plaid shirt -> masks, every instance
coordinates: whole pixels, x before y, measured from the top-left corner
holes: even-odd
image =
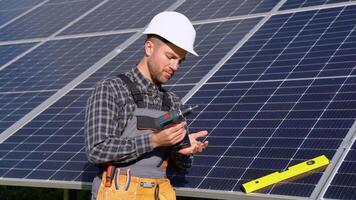
[[[87,156],[89,161],[96,164],[104,164],[111,161],[122,163],[127,163],[136,159],[142,155],[153,150],[150,138],[152,133],[142,134],[138,136],[130,138],[122,138],[120,137],[124,131],[128,121],[131,117],[136,105],[128,89],[121,79],[117,77],[104,80],[98,83],[92,94],[89,98],[87,104],[85,120],[85,141]],[[130,78],[130,80],[137,83],[138,87],[142,93],[146,94],[143,101],[146,108],[160,110],[162,106],[163,93],[162,88],[157,86],[146,80],[136,67],[125,74]],[[178,97],[171,92],[167,92],[172,104],[172,109],[180,109],[181,103]],[[186,157],[175,162],[186,162],[183,165],[188,161]]]

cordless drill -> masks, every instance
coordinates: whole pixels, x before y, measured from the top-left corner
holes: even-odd
[[[151,130],[155,131],[164,129],[174,124],[176,124],[184,120],[186,116],[190,114],[194,109],[198,107],[197,105],[195,106],[190,106],[187,108],[181,111],[176,111],[174,110],[166,113],[159,117],[155,118],[147,116],[137,116],[137,128],[140,130]],[[190,146],[190,143],[188,134],[186,134],[186,135],[182,141],[175,146],[175,148],[180,148],[188,146]]]

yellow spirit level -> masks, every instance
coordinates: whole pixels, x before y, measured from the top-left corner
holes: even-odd
[[[245,183],[242,186],[243,191],[246,193],[250,193],[261,189],[277,183],[283,181],[290,179],[295,178],[306,173],[326,167],[329,163],[329,162],[328,158],[324,155],[322,155],[317,157],[298,164],[289,167],[285,170],[273,173]]]

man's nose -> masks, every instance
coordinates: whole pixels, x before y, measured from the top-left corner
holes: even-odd
[[[178,69],[180,65],[180,64],[179,60],[173,60],[171,63],[171,67],[173,71],[174,69],[174,71],[178,70]]]

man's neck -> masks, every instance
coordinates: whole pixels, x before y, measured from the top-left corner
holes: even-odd
[[[143,76],[146,79],[153,84],[156,85],[152,80],[152,78],[149,71],[147,63],[145,59],[146,58],[142,58],[140,62],[137,65],[137,67],[139,71]]]

